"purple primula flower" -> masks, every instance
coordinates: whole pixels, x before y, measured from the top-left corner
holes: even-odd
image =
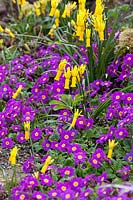
[[[87,120],[86,118],[86,125],[85,129],[87,130],[92,128],[94,121],[92,118],[88,118]]]
[[[109,197],[110,196],[112,191],[113,191],[113,188],[109,187],[111,188],[102,187],[99,187],[97,191],[97,192],[99,199],[99,200],[105,197]]]
[[[123,103],[126,104],[133,104],[133,93],[126,93],[124,96]]]
[[[40,177],[41,184],[47,186],[51,186],[53,183],[53,181],[51,177],[47,175],[43,174],[41,174]]]
[[[47,138],[46,140],[42,142],[42,146],[45,151],[48,151],[51,147],[51,143]]]
[[[85,191],[81,193],[80,196],[80,197],[84,197],[85,199],[89,198],[92,193],[93,195],[93,190],[89,188],[85,189],[87,190],[83,190]]]
[[[106,115],[106,119],[108,120],[112,120],[115,115],[115,110],[111,108],[108,108]]]
[[[96,152],[93,152],[92,157],[96,157],[99,161],[101,161],[106,158],[106,156],[104,152],[101,148],[99,148],[94,151]]]
[[[21,199],[26,200],[30,200],[30,198],[28,194],[25,194],[25,192],[23,192],[19,194],[18,195],[14,200],[23,200]]]
[[[99,176],[97,178],[97,183],[101,184],[107,180],[107,174],[108,173],[104,172]]]
[[[14,145],[14,140],[13,142],[12,138],[7,138],[9,137],[5,138],[2,140],[2,148],[4,148],[11,149]]]
[[[117,170],[117,172],[121,174],[122,180],[125,181],[129,179],[129,174],[130,176],[129,172],[130,174],[130,166],[128,165],[124,166],[123,166],[121,170]]]
[[[76,128],[80,129],[84,129],[85,127],[86,121],[84,116],[82,116],[78,117],[78,119],[76,121]]]
[[[58,146],[58,150],[60,151],[67,152],[67,150],[69,147],[69,142],[64,140],[60,142]]]
[[[68,190],[69,188],[70,190],[70,186],[68,182],[58,182],[56,185],[57,190],[61,191],[59,192],[64,192]]]
[[[74,199],[75,195],[75,194],[73,190],[67,189],[69,190],[67,190],[59,195],[61,196],[60,200],[74,200],[75,198]]]
[[[31,175],[27,175],[29,176],[25,177],[25,179],[23,183],[23,186],[26,188],[33,189],[38,186],[38,180],[34,177]]]
[[[24,133],[19,133],[16,137],[18,142],[22,144],[26,142],[25,135]]]
[[[31,133],[31,138],[34,140],[32,141],[37,141],[41,139],[42,135],[42,133],[41,129],[37,128],[33,129]]]
[[[96,168],[99,168],[101,164],[101,163],[97,157],[95,156],[94,156],[90,158],[89,161],[92,166]]]
[[[81,144],[74,143],[72,144],[70,144],[68,148],[68,153],[77,153],[82,151],[82,149],[80,145]]]
[[[34,191],[32,195],[32,198],[36,200],[43,200],[47,199],[47,195],[43,193],[40,191]]]
[[[132,53],[128,53],[124,56],[123,61],[123,63],[126,65],[133,66],[133,54]]]
[[[56,199],[58,199],[60,195],[60,191],[59,191],[55,189],[52,189],[48,191],[48,194],[49,198],[54,199],[58,198]]]
[[[4,138],[8,133],[8,129],[4,127],[0,130],[0,138]]]
[[[81,163],[85,162],[86,158],[87,158],[86,153],[85,151],[79,151],[81,152],[74,153],[74,157],[75,163]]]
[[[79,177],[75,177],[70,180],[70,185],[73,190],[80,191],[83,186],[84,186],[83,179]]]
[[[32,171],[34,163],[34,157],[33,156],[24,161],[22,168],[23,172],[28,173]]]
[[[120,128],[122,127],[118,128],[115,132],[116,139],[117,138],[124,138],[128,136],[128,132],[126,128]]]
[[[69,177],[74,175],[74,168],[70,166],[67,166],[63,168],[59,168],[59,172],[62,177],[69,176]]]
[[[123,99],[123,93],[121,91],[118,91],[114,92],[111,96],[111,98],[112,102],[116,102],[114,101],[121,102]]]
[[[124,159],[128,161],[129,162],[133,162],[133,149],[132,151],[126,154]]]
[[[69,142],[70,141],[74,138],[71,136],[71,132],[66,130],[65,131],[64,129],[60,135],[60,140],[64,140]]]
[[[21,127],[20,125],[12,125],[12,127],[11,127],[14,132],[16,132],[20,131]]]

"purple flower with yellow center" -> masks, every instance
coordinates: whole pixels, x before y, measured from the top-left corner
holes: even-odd
[[[108,120],[112,120],[113,119],[115,114],[115,110],[111,108],[109,108],[106,114],[106,119]]]
[[[122,99],[123,101],[123,93],[121,91],[118,91],[114,92],[111,96],[111,98],[112,102],[116,101],[121,102]]]
[[[69,188],[70,190],[70,186],[68,182],[58,182],[56,185],[57,190],[60,190],[60,192],[64,192],[68,190]]]
[[[18,142],[21,143],[21,144],[26,142],[25,135],[24,133],[19,133],[16,137]]]
[[[61,197],[60,200],[74,200],[75,198],[74,199],[75,195],[75,194],[73,190],[69,189],[63,193],[61,193]]]
[[[121,177],[123,181],[130,179],[129,178],[130,173],[129,175],[130,171],[130,166],[128,165],[124,166],[123,166],[121,170],[117,170],[117,172],[121,174]]]
[[[49,198],[54,199],[59,198],[60,194],[60,191],[59,191],[55,189],[51,189],[49,192],[48,190],[48,194]]]
[[[97,191],[97,192],[99,199],[99,200],[104,198],[105,197],[106,197],[110,196],[111,192],[112,194],[113,188],[109,187],[111,188],[107,187],[109,188],[103,187],[99,187]]]
[[[106,158],[106,156],[104,152],[101,148],[97,148],[99,149],[96,149],[94,153],[93,152],[92,156],[95,157],[100,161],[101,161]]]
[[[80,145],[76,143],[72,143],[74,144],[70,144],[68,148],[68,153],[77,153],[82,151],[82,149]]]
[[[126,93],[124,96],[123,103],[126,104],[133,104],[133,93]]]
[[[101,184],[107,180],[107,174],[108,173],[104,172],[99,176],[97,178],[97,183]]]
[[[25,179],[25,181],[24,186],[30,189],[33,189],[38,186],[38,180],[34,177],[32,175],[28,175]]]
[[[51,144],[51,148],[54,149],[58,150],[59,146],[59,143],[56,141],[52,141]]]
[[[45,151],[48,151],[51,147],[51,143],[47,138],[46,140],[42,142],[42,146]]]
[[[84,186],[83,179],[79,177],[75,177],[70,180],[70,185],[73,190],[80,191],[83,186]]]
[[[74,157],[75,163],[81,163],[85,162],[86,158],[87,158],[86,153],[87,152],[82,151],[80,152],[74,153]]]
[[[40,140],[42,136],[42,132],[41,129],[37,128],[35,128],[31,133],[31,137],[33,140],[34,141]]]
[[[81,193],[80,197],[84,197],[86,200],[89,196],[90,197],[91,194],[93,194],[93,190],[89,188],[85,189],[87,190],[83,190],[85,191]]]
[[[89,161],[92,166],[96,168],[99,168],[101,164],[101,163],[97,157],[95,156],[91,156],[93,157],[89,159]]]
[[[133,162],[133,151],[130,152],[126,154],[124,159],[128,161],[129,162]]]
[[[0,138],[4,138],[8,133],[7,128],[3,127],[0,131]]]
[[[76,123],[76,128],[80,129],[84,129],[86,124],[86,120],[84,116],[81,116],[77,118]]]
[[[20,131],[21,127],[20,125],[14,125],[11,127],[14,132],[16,132]]]
[[[4,138],[2,141],[2,148],[4,148],[11,149],[14,145],[14,140],[13,142],[12,138]]]
[[[126,128],[118,128],[115,132],[116,139],[117,138],[124,138],[128,136],[128,132]]]
[[[74,138],[71,136],[71,132],[66,130],[62,130],[64,131],[60,134],[60,139],[62,140],[69,141],[70,141]]]
[[[40,177],[41,184],[47,186],[51,186],[53,183],[53,181],[51,177],[47,175],[43,174],[41,174]]]
[[[85,121],[86,125],[85,129],[87,130],[92,128],[94,121],[92,118],[88,118],[87,120],[86,118],[86,123]]]
[[[48,93],[45,89],[43,90],[39,93],[38,98],[40,102],[45,103],[48,101]]]
[[[40,191],[34,191],[32,195],[32,198],[36,200],[43,200],[47,199],[47,195],[43,193]]]
[[[69,166],[67,166],[63,168],[59,168],[59,170],[58,170],[60,174],[62,177],[69,176],[73,176],[74,174],[74,168]]]
[[[60,142],[58,146],[58,150],[61,151],[66,152],[68,147],[69,147],[69,143],[68,142],[63,140],[63,141]]]
[[[70,111],[66,109],[67,110],[61,110],[59,113],[59,115],[61,115],[65,116],[70,117],[71,113]]]
[[[128,65],[133,66],[133,54],[131,53],[129,53],[125,55],[123,59],[123,63],[126,65]]]
[[[24,161],[22,168],[23,172],[28,173],[32,171],[34,163],[34,157],[33,156]]]
[[[25,192],[21,193],[17,195],[19,196],[15,197],[17,198],[13,200],[30,200],[30,198],[28,194],[25,194]]]
[[[44,84],[48,82],[49,81],[49,77],[48,73],[43,74],[38,80],[39,85],[40,84]]]

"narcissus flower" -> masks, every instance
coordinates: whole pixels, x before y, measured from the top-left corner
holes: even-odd
[[[16,155],[17,157],[18,148],[15,146],[10,152],[9,160],[12,165],[15,165],[16,163]]]
[[[44,164],[41,170],[41,173],[45,174],[46,171],[49,165],[54,161],[51,157],[52,156],[48,156],[45,162],[44,163]]]
[[[73,119],[71,125],[73,127],[74,127],[78,117],[79,117],[82,111],[80,111],[80,113],[78,108],[77,110],[75,110]]]
[[[27,141],[30,137],[30,121],[26,121],[25,123],[24,121],[24,126],[25,134],[25,138]]]
[[[64,88],[67,89],[69,89],[70,78],[71,76],[71,70],[69,66],[67,69],[67,70],[64,71],[65,80],[65,84]]]
[[[114,148],[118,143],[117,141],[115,144],[115,140],[109,140],[111,139],[108,140],[109,144],[109,148],[107,158],[111,159],[112,157],[113,150]]]
[[[22,89],[22,85],[19,86],[19,87],[13,95],[12,98],[15,99],[16,99],[16,97],[20,94]]]

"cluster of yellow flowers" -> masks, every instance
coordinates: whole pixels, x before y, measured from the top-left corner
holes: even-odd
[[[24,125],[25,135],[25,139],[28,140],[29,140],[30,136],[30,121],[26,121],[25,123],[24,121]]]
[[[12,165],[16,165],[16,158],[18,150],[19,149],[15,146],[12,150],[11,148],[9,159],[9,160]]]
[[[65,71],[65,67],[67,63],[68,62],[64,59],[65,60],[61,60],[58,67],[57,72],[57,73],[54,79],[57,81],[59,81],[63,71],[64,71],[65,83],[64,89],[65,87],[65,89],[69,89],[70,87],[70,79],[72,76],[71,87],[76,87],[76,83],[79,82],[80,82],[80,80],[84,73],[86,66],[87,65],[81,64],[79,67],[75,65],[72,69],[69,66]]]
[[[102,0],[96,0],[96,6],[94,14],[92,16],[93,25],[96,31],[98,32],[99,36],[99,37],[101,41],[104,40],[104,34],[105,26],[106,22],[103,16],[104,7],[103,2]]]
[[[7,33],[11,38],[15,38],[15,36],[13,32],[8,28],[6,27],[4,30],[0,24],[0,33]]]
[[[84,73],[86,66],[87,65],[81,64],[80,66],[76,66],[76,64],[71,70],[69,66],[66,71],[65,69],[64,72],[65,80],[65,84],[64,88],[66,89],[69,89],[71,86],[72,88],[76,87],[77,82],[79,83],[81,78]],[[72,76],[71,85],[70,87],[70,79]]]

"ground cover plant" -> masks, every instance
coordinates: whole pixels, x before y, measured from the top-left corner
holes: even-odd
[[[6,171],[2,164],[0,167],[4,180],[0,186],[0,199],[17,200],[36,200],[40,199],[77,200],[124,200],[133,199],[133,84],[133,47],[131,21],[132,14],[126,17],[124,24],[128,26],[123,30],[119,24],[119,12],[130,9],[129,5],[120,6],[108,11],[103,0],[96,0],[95,7],[93,11],[88,10],[89,4],[84,0],[79,0],[78,3],[74,2],[64,2],[57,0],[46,1],[41,0],[30,3],[26,1],[15,1],[11,2],[12,8],[16,10],[17,19],[12,18],[7,27],[0,26],[1,40],[0,91],[0,135],[1,155],[5,155],[5,161],[11,167],[9,176],[6,175]]]

